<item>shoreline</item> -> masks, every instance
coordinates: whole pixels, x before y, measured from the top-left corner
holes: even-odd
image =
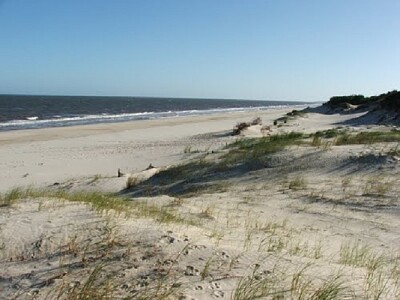
[[[234,138],[229,136],[223,138],[215,137],[211,133],[229,131],[239,122],[247,122],[258,116],[262,118],[265,124],[272,124],[273,120],[292,110],[292,108],[282,108],[255,112],[225,113],[220,114],[163,119],[86,125],[0,132],[0,154],[3,158],[0,162],[0,192],[4,192],[14,187],[32,185],[41,186],[100,174],[104,176],[115,176],[118,168],[127,173],[142,171],[150,164],[157,166],[165,166],[177,163],[185,157],[183,150],[187,147],[200,150],[217,148]],[[193,137],[197,135],[204,135],[200,140]],[[122,187],[124,183],[119,183],[118,187]]]
[[[269,116],[276,112],[276,118],[287,112],[291,111],[294,107],[286,107],[284,108],[274,108],[260,111],[228,112],[214,114],[187,116],[183,116],[155,119],[114,122],[67,126],[63,127],[51,127],[31,129],[24,129],[0,131],[0,146],[9,144],[51,140],[61,136],[71,138],[87,136],[129,130],[145,129],[153,127],[183,125],[197,122],[202,123],[212,121],[220,121],[238,118],[238,121],[249,120],[243,118],[248,118],[260,116]],[[231,123],[232,128],[237,123]]]

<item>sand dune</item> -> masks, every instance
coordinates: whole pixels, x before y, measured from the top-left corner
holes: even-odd
[[[6,298],[31,299],[115,299],[129,297],[136,299],[365,299],[396,299],[400,297],[399,225],[400,155],[397,147],[400,134],[389,127],[340,125],[347,120],[359,118],[360,114],[330,115],[311,113],[291,118],[273,127],[273,121],[285,114],[285,109],[260,114],[264,125],[272,125],[272,138],[263,138],[258,126],[242,133],[255,139],[233,137],[228,134],[237,121],[250,121],[254,114],[232,114],[219,116],[120,124],[107,129],[99,125],[80,129],[68,128],[37,131],[25,142],[26,132],[2,133],[1,155],[9,159],[2,161],[1,190],[32,183],[47,190],[22,189],[3,195],[0,210],[0,294]],[[128,174],[118,178],[116,172],[118,166]],[[145,171],[150,162],[157,168]],[[358,132],[368,132],[363,136],[357,136]],[[44,165],[36,165],[40,157]],[[130,188],[125,187],[131,177]]]

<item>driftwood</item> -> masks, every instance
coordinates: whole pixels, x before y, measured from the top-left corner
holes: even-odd
[[[155,168],[150,162],[149,166],[144,170],[149,170]]]

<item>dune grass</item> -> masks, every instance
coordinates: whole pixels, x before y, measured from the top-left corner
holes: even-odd
[[[126,216],[124,217],[134,216],[153,219],[160,223],[173,223],[197,226],[201,224],[193,219],[188,219],[181,217],[174,207],[169,205],[161,206],[150,203],[147,201],[132,201],[128,198],[116,196],[116,195],[99,192],[86,192],[84,191],[70,192],[64,190],[36,189],[31,187],[29,188],[15,188],[3,195],[0,195],[0,199],[4,206],[10,206],[20,200],[27,199],[33,199],[44,198],[69,201],[74,202],[79,202],[87,204],[93,209],[100,214],[112,212],[117,215]]]
[[[358,267],[366,267],[370,270],[375,270],[380,267],[383,262],[383,257],[372,253],[371,249],[368,245],[359,243],[346,243],[341,246],[339,263],[346,265]]]
[[[230,149],[234,149],[233,153],[247,151],[251,152],[252,156],[256,154],[262,155],[275,153],[281,150],[290,145],[300,144],[302,138],[307,137],[304,134],[296,132],[291,132],[282,134],[265,137],[259,138],[254,138],[242,139],[238,140],[231,144],[226,148]]]
[[[281,291],[277,291],[276,288],[279,281],[275,273],[274,273],[264,278],[259,278],[258,273],[259,266],[257,264],[252,273],[248,276],[242,278],[238,283],[234,291],[232,296],[232,300],[249,300],[270,297],[273,295],[277,296],[283,292]]]
[[[250,275],[242,278],[238,283],[232,295],[233,300],[271,299],[294,299],[303,300],[307,299],[320,300],[326,300],[345,299],[348,293],[348,290],[341,276],[337,274],[330,276],[323,280],[318,280],[305,273],[310,266],[308,263],[298,271],[290,275],[286,271],[274,269],[266,274],[259,271],[259,264],[255,267]]]
[[[381,131],[377,132],[362,132],[355,134],[344,133],[337,136],[335,143],[335,145],[340,145],[361,144],[371,144],[375,143],[396,142],[400,142],[400,131],[388,131],[386,132]]]
[[[253,170],[257,170],[266,166],[270,155],[280,151],[287,147],[294,145],[299,145],[305,143],[303,139],[307,136],[301,133],[291,132],[292,133],[282,134],[260,138],[240,139],[230,144],[225,147],[225,153],[214,157],[210,157],[206,154],[189,161],[163,170],[147,181],[137,184],[133,184],[127,183],[127,189],[131,188],[136,189],[135,195],[152,196],[152,195],[165,194],[175,196],[180,196],[184,195],[190,197],[205,193],[220,192],[226,190],[225,179]],[[221,174],[225,174],[222,178]]]
[[[351,133],[350,130],[339,128],[322,131],[319,131],[311,135],[313,137],[313,141],[310,145],[316,146],[320,146],[325,139],[332,140],[333,145],[339,146],[343,145],[364,144],[384,143],[391,142],[400,142],[400,131],[393,130],[391,131],[372,131],[355,133]]]
[[[298,190],[305,189],[307,186],[307,181],[304,177],[298,176],[295,177],[289,181],[288,186],[289,189]]]
[[[127,189],[137,189],[136,195],[150,196],[159,194],[195,196],[209,192],[224,190],[224,188],[213,189],[213,185],[221,183],[222,173],[226,179],[251,171],[268,167],[271,155],[291,146],[313,146],[325,151],[329,150],[334,146],[363,143],[369,144],[373,143],[400,141],[400,131],[350,133],[347,129],[338,128],[309,134],[294,132],[280,134],[258,138],[242,138],[225,146],[224,153],[211,157],[205,154],[190,161],[163,170],[148,181],[138,184],[134,181],[127,181]],[[293,189],[301,189],[306,187],[306,182],[301,180],[294,180],[289,187]],[[394,156],[398,150],[392,150]]]
[[[2,205],[11,205],[21,199],[34,198],[34,199],[41,198],[50,198],[61,199],[76,202],[80,202],[88,204],[94,209],[99,212],[113,210],[120,213],[127,213],[129,209],[129,203],[122,198],[110,194],[98,192],[87,192],[85,191],[69,192],[65,190],[55,190],[42,188],[27,187],[29,188],[14,188],[0,197],[0,203],[5,203]]]
[[[281,151],[287,147],[304,143],[303,139],[307,136],[297,132],[292,132],[283,134],[282,134],[259,138],[248,138],[235,141],[227,146],[228,152],[224,154],[214,167],[219,170],[228,169],[240,165],[246,166],[251,169],[256,169],[265,165],[267,157],[270,155]]]

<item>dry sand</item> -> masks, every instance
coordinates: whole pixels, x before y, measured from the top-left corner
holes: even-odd
[[[106,177],[115,176],[118,168],[127,173],[140,171],[151,165],[159,167],[175,163],[182,159],[185,147],[190,147],[194,150],[201,150],[217,148],[233,139],[231,137],[215,138],[214,133],[223,134],[231,130],[238,121],[248,121],[259,115],[263,117],[268,124],[281,115],[289,109],[275,109],[275,110],[246,113],[231,113],[215,115],[141,121],[107,124],[101,124],[60,128],[0,132],[0,192],[4,192],[15,186],[36,185],[47,185],[72,179],[98,175]]]
[[[400,176],[399,157],[386,153],[396,145],[386,144],[331,146],[292,146],[269,157],[267,166],[249,171],[206,173],[214,184],[212,188],[204,188],[205,177],[195,181],[200,188],[191,192],[172,195],[169,191],[185,184],[185,180],[168,185],[172,178],[160,176],[142,187],[158,188],[160,195],[150,197],[150,190],[128,203],[132,209],[130,215],[123,215],[124,210],[96,212],[87,204],[46,197],[28,198],[0,209],[0,293],[4,299],[82,299],[86,296],[97,299],[130,297],[144,299],[253,299],[260,295],[265,299],[375,299],[398,299],[400,295],[400,231],[399,206]],[[243,113],[213,116],[2,133],[0,137],[1,177],[1,190],[32,183],[43,187],[58,181],[64,189],[118,191],[124,188],[128,177],[116,178],[117,167],[143,180],[172,164],[203,157],[202,162],[215,162],[227,151],[221,147],[237,138],[225,134],[239,121],[249,121],[256,115]],[[324,115],[310,113],[272,129],[272,134],[287,131],[313,132],[340,126],[345,121],[358,115]],[[275,110],[258,114],[267,126],[288,111]],[[388,128],[357,126],[353,130],[388,130]],[[261,136],[258,128],[253,126],[244,135]],[[141,172],[150,163],[160,168]],[[125,196],[134,197],[136,189],[123,192]],[[192,176],[198,169],[189,170]],[[329,291],[331,298],[322,294]]]

